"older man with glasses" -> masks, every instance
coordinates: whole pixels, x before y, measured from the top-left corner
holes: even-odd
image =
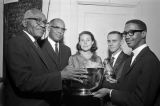
[[[45,16],[40,10],[33,8],[34,9],[27,10],[24,15],[22,23],[24,27],[23,31],[20,32],[16,34],[16,35],[9,39],[7,49],[7,54],[6,58],[7,64],[7,69],[5,73],[5,100],[5,106],[60,106],[59,102],[61,98],[62,82],[62,78],[66,77],[73,76],[72,72],[69,71],[70,73],[63,72],[63,74],[53,69],[54,65],[50,64],[50,62],[45,56],[45,55],[40,47],[37,42],[37,40],[41,38],[44,34],[46,30],[46,25],[47,21]],[[61,64],[58,64],[54,67],[58,67],[57,70],[59,69],[60,65]],[[59,48],[60,53],[62,49],[67,50],[63,48]],[[61,38],[58,35],[57,39]],[[67,57],[63,57],[61,58],[66,58],[67,60]],[[64,63],[67,64],[67,61]],[[68,52],[70,53],[69,49]]]
[[[113,86],[109,88],[103,88],[94,93],[93,93],[95,97],[102,97],[108,94],[112,103],[117,106],[160,106],[154,103],[159,100],[157,100],[157,98],[159,94],[160,84],[160,63],[158,59],[152,51],[151,51],[146,43],[146,39],[147,29],[146,25],[144,22],[140,20],[134,19],[135,20],[130,20],[126,22],[123,35],[124,35],[127,45],[133,50],[132,52],[134,55],[129,58],[126,62],[123,69],[122,75],[118,81],[117,84],[113,84]]]
[[[65,68],[68,64],[69,57],[71,56],[71,52],[70,48],[66,45],[65,45],[63,41],[64,37],[64,34],[66,30],[64,21],[63,20],[59,18],[54,18],[56,19],[52,19],[48,24],[49,24],[47,28],[48,33],[48,37],[46,38],[42,44],[42,48],[43,52],[44,53],[46,58],[49,62],[49,64],[52,68],[52,70],[55,74],[55,78],[56,77],[58,78],[54,80],[55,84],[54,82],[55,87],[57,87],[57,90],[53,96],[52,97],[55,103],[59,101],[59,105],[60,104],[65,101],[61,101],[61,99],[57,99],[61,97],[60,93],[63,93],[58,91],[61,91],[62,91],[62,83],[63,85],[63,91],[67,91],[66,89],[68,88],[67,86],[69,82],[68,83],[68,79],[70,79],[80,81],[80,80],[76,78],[82,77],[84,76],[78,76],[87,72],[82,70],[80,71],[75,71],[80,69],[66,68]]]
[[[38,106],[42,105],[49,106],[49,104],[45,99],[47,98],[46,94],[51,91],[54,90],[53,79],[54,73],[49,73],[48,68],[49,70],[49,68],[45,59],[37,43],[37,39],[41,38],[45,32],[46,20],[46,18],[44,14],[39,10],[34,8],[27,11],[25,13],[23,17],[22,23],[24,27],[23,31],[17,33],[15,37],[10,38],[8,42],[7,53],[7,68],[6,75],[5,96],[5,106]]]

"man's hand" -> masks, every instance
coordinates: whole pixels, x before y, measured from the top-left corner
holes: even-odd
[[[77,69],[69,67],[66,67],[65,69],[61,71],[61,75],[62,79],[69,79],[78,81],[82,83],[83,83],[83,80],[81,80],[87,78],[88,77],[84,74],[88,74],[87,73],[86,69]]]
[[[93,93],[92,93],[94,97],[96,97],[101,98],[110,93],[110,89],[106,88],[102,88],[97,91]]]
[[[105,75],[106,81],[110,82],[111,83],[117,83],[117,80],[112,78],[111,76],[107,75]]]

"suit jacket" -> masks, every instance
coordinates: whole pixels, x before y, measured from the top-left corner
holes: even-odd
[[[118,80],[121,76],[123,69],[124,65],[126,61],[129,57],[130,56],[126,54],[122,51],[119,55],[114,65],[114,67],[112,67],[114,72],[114,76],[116,80],[117,79]],[[116,85],[118,84],[114,84],[107,81],[105,81],[105,77],[102,85],[102,86],[108,88],[113,88],[111,89],[118,87]],[[109,106],[116,106],[114,105],[110,102],[109,103],[110,99],[108,96],[104,96],[106,97],[103,99],[107,100],[107,103],[104,105]]]
[[[118,88],[113,90],[111,94],[111,102],[119,106],[153,106],[156,101],[159,92],[160,86],[160,63],[156,56],[154,54],[149,48],[150,47],[146,47],[140,52],[130,67],[130,59],[127,60],[123,70],[122,75],[119,80],[118,84]]]
[[[49,39],[45,39],[42,45],[42,49],[44,53],[46,58],[49,62],[49,66],[53,67],[52,68],[52,72],[53,71],[57,73],[61,73],[59,72],[62,71],[68,64],[69,57],[71,56],[71,52],[70,48],[62,43],[59,43],[59,53],[58,57],[57,54],[56,54],[48,40]],[[62,103],[61,99],[62,97],[58,94],[54,94],[55,96],[53,97],[55,101],[57,101],[58,104],[61,104]],[[68,82],[64,80],[63,79],[63,84],[62,86],[63,90],[67,89],[68,87],[67,88]],[[57,86],[62,84],[60,83],[59,83],[58,79],[56,85]],[[61,89],[60,87],[59,89]]]
[[[118,57],[113,68],[114,74],[116,75],[114,75],[117,80],[120,78],[123,70],[124,65],[126,61],[130,56],[126,54],[123,52],[121,52]],[[102,84],[102,87],[110,88],[114,89],[117,88],[117,84],[111,83],[107,81],[106,81],[105,77]]]
[[[49,66],[48,62],[45,57],[40,48],[36,48],[36,47],[28,36],[23,32],[19,32],[16,36],[12,38],[8,41],[7,54],[7,68],[5,80],[5,106],[49,106],[52,102],[52,93],[62,88],[61,80],[61,76],[60,73],[55,73],[57,72],[52,71],[52,67]]]
[[[59,72],[63,70],[68,64],[69,57],[71,56],[71,51],[69,47],[62,43],[59,43],[59,53],[58,57],[57,54],[56,54],[48,40],[49,39],[45,39],[44,43],[42,45],[42,49],[44,53],[46,58],[49,62],[49,65],[52,66],[52,70],[56,72]]]
[[[128,57],[129,59],[129,56],[123,52],[121,52],[118,57],[114,65],[113,70],[115,74],[116,79],[119,79],[121,75],[123,68],[125,62]]]

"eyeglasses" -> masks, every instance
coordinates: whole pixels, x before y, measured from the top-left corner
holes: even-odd
[[[66,28],[62,28],[57,26],[49,26],[57,30],[60,29],[64,32],[64,31],[68,30]]]
[[[42,22],[42,19],[38,18],[26,18],[30,20],[35,20],[39,26],[41,23],[42,23],[46,25],[47,24],[47,20],[43,20]]]
[[[125,38],[128,34],[130,37],[132,36],[137,32],[143,32],[145,30],[130,30],[127,32],[125,31],[122,33]]]

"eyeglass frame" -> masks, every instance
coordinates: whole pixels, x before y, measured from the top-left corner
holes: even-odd
[[[25,18],[31,20],[35,20],[38,25],[42,24],[41,23],[41,22],[46,25],[47,24],[47,20],[42,21],[40,18]]]
[[[142,32],[146,30],[130,30],[128,32],[124,31],[122,34],[125,38],[128,34],[130,37],[135,36],[133,35],[137,32]]]
[[[56,29],[60,29],[64,32],[68,29],[57,26],[49,26]]]

